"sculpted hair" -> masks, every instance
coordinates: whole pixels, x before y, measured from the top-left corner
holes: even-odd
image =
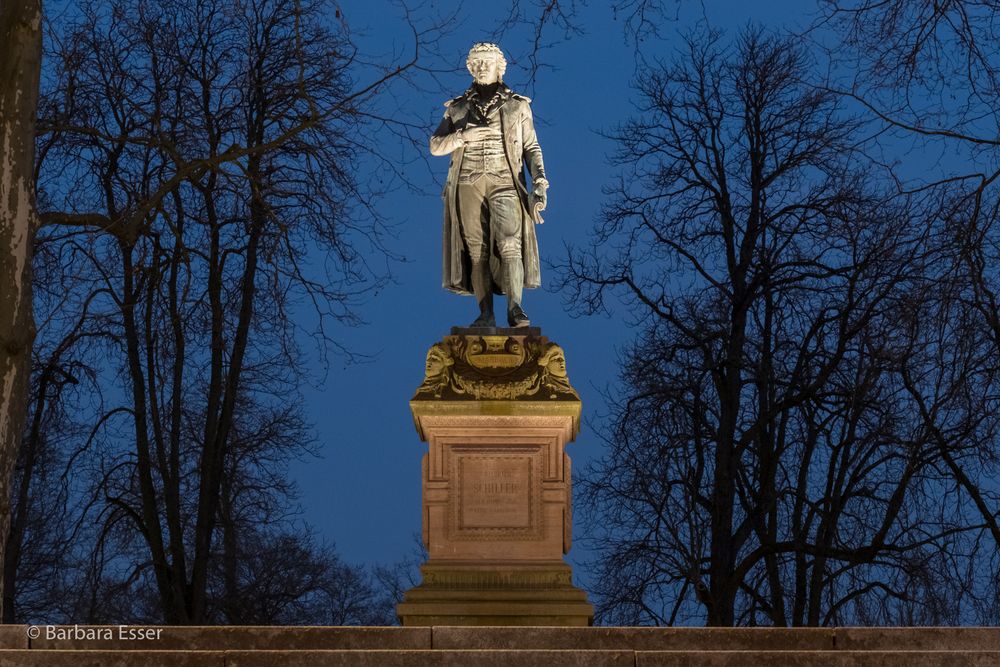
[[[557,345],[551,345],[537,360],[537,364],[542,367],[547,366],[555,357],[560,356],[565,358],[565,354],[562,348]]]

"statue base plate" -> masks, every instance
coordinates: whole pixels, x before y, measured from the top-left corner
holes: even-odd
[[[453,326],[451,329],[451,335],[466,336],[464,335],[481,336],[520,336],[541,337],[541,328],[529,326],[525,327],[465,327]]]
[[[453,625],[476,626],[588,626],[593,623],[593,606],[587,602],[586,592],[572,585],[570,566],[561,561],[550,563],[475,562],[461,563],[437,563],[430,561],[421,567],[424,582],[405,593],[403,602],[397,605],[397,614],[404,626],[430,626]]]

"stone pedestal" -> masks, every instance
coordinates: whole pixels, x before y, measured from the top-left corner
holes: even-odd
[[[583,591],[571,585],[571,567],[562,560],[570,548],[572,519],[570,461],[564,449],[578,434],[581,404],[566,375],[563,350],[532,330],[529,334],[460,330],[429,349],[425,380],[410,403],[418,434],[430,446],[423,460],[423,540],[430,557],[422,567],[423,583],[407,592],[397,611],[403,625],[591,625],[594,612]]]

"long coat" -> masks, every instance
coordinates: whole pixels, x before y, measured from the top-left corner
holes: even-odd
[[[540,265],[536,233],[530,211],[525,175],[525,168],[529,171],[533,183],[545,178],[542,153],[534,130],[529,98],[514,93],[501,83],[501,91],[505,98],[499,109],[505,156],[521,201],[521,239],[524,288],[537,288],[540,284]],[[441,123],[430,140],[431,153],[435,155],[452,155],[443,194],[444,205],[442,266],[443,272],[442,287],[460,294],[472,294],[470,257],[462,237],[457,201],[459,177],[464,150],[455,133],[464,129],[469,122],[472,91],[471,87],[466,93],[445,103],[446,109]],[[500,258],[494,243],[490,255],[491,268],[494,276],[500,276]],[[500,281],[494,280],[494,290],[502,294]]]

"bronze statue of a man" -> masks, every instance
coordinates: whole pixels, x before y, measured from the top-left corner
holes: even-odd
[[[477,42],[468,53],[467,66],[475,81],[464,94],[445,103],[445,116],[429,141],[432,155],[452,155],[444,192],[443,287],[461,294],[474,294],[481,311],[471,327],[494,327],[493,292],[507,294],[509,325],[515,328],[531,324],[521,305],[522,289],[540,286],[540,265],[534,224],[542,222],[539,212],[545,209],[547,186],[541,151],[535,134],[529,98],[514,93],[501,81],[507,63],[498,45]],[[524,170],[530,173],[532,192],[528,191]]]

